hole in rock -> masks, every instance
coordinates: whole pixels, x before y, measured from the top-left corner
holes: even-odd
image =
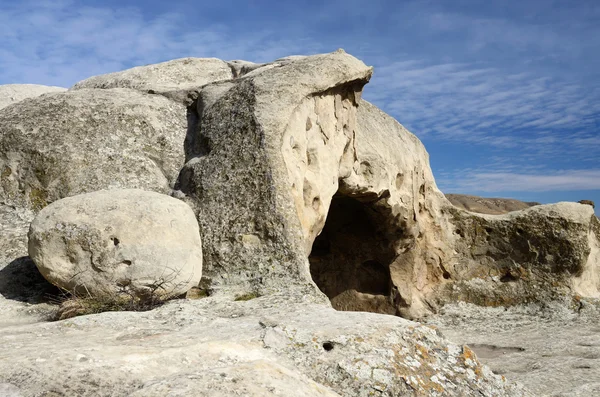
[[[510,273],[510,271],[507,271],[500,279],[500,281],[504,283],[510,282],[514,282],[518,280],[519,278]]]
[[[327,351],[329,351],[333,350],[334,346],[331,342],[324,342],[322,345],[323,349]]]
[[[114,237],[110,239],[113,241],[113,242],[115,246],[118,246],[120,242],[118,238]]]
[[[397,225],[391,226],[391,213],[381,200],[373,200],[364,196],[358,199],[337,194],[332,199],[326,222],[320,235],[315,239],[309,259],[311,275],[317,285],[330,299],[335,309],[349,311],[366,311],[391,314],[395,314],[395,309],[392,304],[390,265],[397,256],[393,248],[393,241],[401,236]]]

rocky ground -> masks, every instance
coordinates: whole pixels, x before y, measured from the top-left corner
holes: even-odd
[[[523,384],[536,396],[579,396],[584,397],[600,395],[600,304],[581,301],[578,308],[572,310],[565,304],[531,305],[511,307],[484,308],[470,304],[455,304],[445,306],[440,314],[431,317],[427,320],[428,324],[438,326],[445,336],[456,343],[469,345],[477,354],[478,358],[496,373]]]

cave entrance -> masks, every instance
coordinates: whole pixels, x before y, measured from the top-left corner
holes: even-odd
[[[333,197],[325,225],[320,235],[315,239],[309,259],[311,275],[320,290],[328,296],[335,310],[356,311],[365,311],[390,314],[396,314],[396,310],[391,301],[390,294],[392,286],[389,268],[396,256],[390,234],[386,229],[390,223],[388,207],[377,205],[377,201],[364,202],[338,193]]]

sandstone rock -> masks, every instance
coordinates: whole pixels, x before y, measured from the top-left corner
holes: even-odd
[[[532,206],[539,205],[541,203],[533,202],[523,202],[515,199],[497,198],[487,198],[469,195],[455,194],[445,194],[446,198],[456,207],[473,212],[487,214],[501,214],[526,209]]]
[[[37,97],[44,94],[66,91],[65,88],[49,86],[29,84],[10,84],[6,85],[0,85],[0,109],[1,109],[13,103],[29,98]]]
[[[233,78],[237,78],[247,74],[261,67],[265,66],[265,64],[254,63],[242,60],[235,60],[227,62],[233,73]]]
[[[525,391],[482,366],[470,348],[449,343],[434,329],[396,317],[367,313],[337,312],[330,308],[305,301],[301,296],[271,295],[243,302],[214,297],[193,301],[173,301],[151,312],[104,313],[51,323],[0,328],[0,340],[3,346],[0,364],[0,383],[9,383],[19,388],[23,395],[42,395],[53,392],[59,395],[96,396],[236,396],[345,396],[349,397],[384,396],[516,396],[527,395]]]
[[[430,328],[390,316],[333,312],[325,297],[339,310],[372,311],[416,318],[439,310],[442,304],[459,300],[492,306],[596,296],[600,286],[600,225],[591,208],[573,203],[536,207],[503,215],[482,215],[454,208],[436,187],[423,144],[396,121],[359,97],[373,71],[352,56],[339,51],[331,54],[283,58],[267,65],[233,61],[226,65],[230,74],[205,76],[213,66],[194,73],[179,61],[89,80],[70,92],[22,102],[0,111],[0,202],[7,211],[6,221],[16,223],[3,247],[14,243],[7,274],[23,276],[31,262],[22,252],[23,228],[16,215],[66,196],[108,187],[141,187],[166,192],[179,172],[173,195],[192,205],[201,225],[205,269],[199,295],[212,296],[193,303],[174,303],[148,314],[104,314],[55,324],[21,325],[27,321],[9,321],[11,328],[0,329],[6,360],[0,360],[0,383],[10,384],[32,395],[52,392],[64,395],[189,395],[208,383],[215,391],[200,391],[206,395],[232,394],[238,384],[248,395],[320,393],[324,395],[517,395],[521,393],[481,366],[469,348],[452,345]],[[24,317],[24,303],[13,305],[11,282],[0,283],[0,308]],[[99,247],[112,264],[129,260],[115,257],[115,244]],[[125,86],[131,88],[82,89],[87,83],[94,87]],[[155,137],[168,135],[155,153]],[[110,235],[89,241],[109,243]],[[233,302],[235,297],[254,298],[246,302]],[[26,294],[17,299],[32,300],[36,294]],[[161,93],[172,100],[138,91]],[[94,351],[97,344],[111,348]],[[84,239],[82,246],[97,248]]]
[[[164,94],[194,89],[215,81],[232,79],[234,77],[233,70],[227,62],[214,58],[183,58],[160,63],[136,67],[123,71],[91,77],[76,84],[71,88],[75,90],[89,88],[128,88],[151,93]]]
[[[202,253],[198,225],[190,208],[183,202],[159,193],[128,189],[102,191],[66,198],[55,202],[43,209],[32,222],[29,233],[29,253],[41,273],[47,280],[65,290],[94,296],[109,295],[122,290],[127,290],[138,296],[179,296],[200,282],[202,266]]]
[[[0,111],[0,203],[21,206],[37,210],[58,199],[77,194],[108,188],[139,188],[169,193],[182,165],[184,156],[182,147],[187,127],[185,107],[163,97],[145,94],[126,89],[92,90],[85,89],[65,92],[21,102]]]

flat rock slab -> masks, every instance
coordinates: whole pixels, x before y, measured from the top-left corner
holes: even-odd
[[[325,306],[281,296],[269,296],[246,301],[234,301],[232,297],[211,297],[194,301],[175,301],[149,312],[116,312],[80,317],[53,323],[41,323],[0,328],[0,384],[12,385],[23,396],[43,395],[80,396],[130,396],[158,397],[187,395],[204,396],[357,396],[482,396],[520,396],[526,393],[482,366],[469,348],[447,343],[434,329],[396,317],[367,313],[337,312]]]
[[[600,395],[600,312],[596,306],[583,302],[578,314],[558,304],[551,304],[542,309],[539,305],[519,306],[508,308],[484,308],[464,303],[446,306],[441,313],[428,319],[428,323],[438,326],[444,335],[456,343],[467,344],[477,353],[478,358],[496,373],[523,384],[537,396],[586,397]]]

